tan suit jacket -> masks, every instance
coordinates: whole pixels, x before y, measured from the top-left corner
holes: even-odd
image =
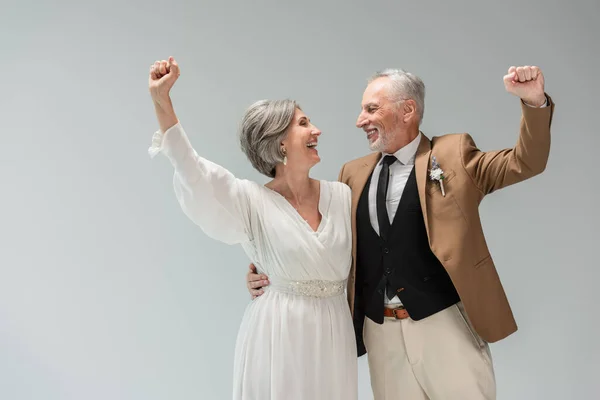
[[[543,172],[549,159],[550,141],[550,127],[555,105],[548,95],[548,105],[544,108],[533,108],[521,103],[522,113],[519,138],[514,148],[487,152],[480,151],[469,134],[447,134],[429,140],[423,133],[415,160],[415,170],[419,196],[430,246],[433,252],[447,271],[455,286],[476,332],[486,341],[493,342],[503,339],[517,330],[517,325],[488,248],[482,229],[478,207],[484,196],[496,190],[525,180]],[[358,201],[368,179],[382,153],[374,153],[346,163],[340,171],[339,180],[352,188],[352,203],[353,263],[348,281],[348,301],[353,314],[356,273],[356,213]],[[445,178],[443,182],[446,195],[442,196],[438,182],[430,180],[428,175],[433,155],[444,172]]]

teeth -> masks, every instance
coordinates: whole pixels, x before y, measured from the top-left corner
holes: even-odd
[[[307,147],[316,147],[317,145],[317,143],[311,143],[307,144]]]

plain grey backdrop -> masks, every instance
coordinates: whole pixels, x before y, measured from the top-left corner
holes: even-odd
[[[502,77],[511,65],[538,65],[546,76],[546,89],[556,102],[551,154],[547,170],[540,176],[493,194],[483,202],[481,210],[487,239],[521,330],[492,347],[499,399],[598,399],[600,364],[597,288],[600,278],[598,255],[599,142],[598,137],[598,19],[600,7],[597,1],[355,1],[102,1],[2,1],[1,25],[0,246],[0,400],[93,400],[230,399],[234,342],[244,309],[250,300],[244,282],[249,261],[240,249],[209,240],[179,209],[172,188],[172,168],[163,156],[151,161],[146,153],[157,125],[146,86],[149,64],[173,54],[183,70],[173,93],[176,110],[198,152],[243,178],[268,181],[253,170],[239,149],[236,133],[243,110],[257,99],[295,97],[323,133],[319,145],[322,162],[312,171],[315,177],[335,180],[343,162],[369,153],[364,133],[354,126],[368,75],[385,67],[402,67],[422,77],[427,89],[423,130],[429,137],[452,132],[470,132],[484,151],[513,146],[517,138],[520,113],[519,100],[504,92]],[[365,356],[360,359],[360,399],[372,399]]]

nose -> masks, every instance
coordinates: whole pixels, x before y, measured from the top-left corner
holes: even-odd
[[[316,136],[317,136],[317,137],[321,135],[321,133],[322,133],[320,129],[316,127],[313,127],[315,128],[311,131],[311,135]]]
[[[356,127],[358,128],[362,128],[367,123],[367,119],[364,116],[364,112],[361,112],[358,117],[356,123]]]

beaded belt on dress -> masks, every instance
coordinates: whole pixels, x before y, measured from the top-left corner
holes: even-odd
[[[335,296],[344,294],[346,286],[347,280],[334,281],[322,280],[289,280],[284,278],[272,277],[269,284],[266,288],[274,291],[293,294],[310,297],[317,297],[321,298]]]

